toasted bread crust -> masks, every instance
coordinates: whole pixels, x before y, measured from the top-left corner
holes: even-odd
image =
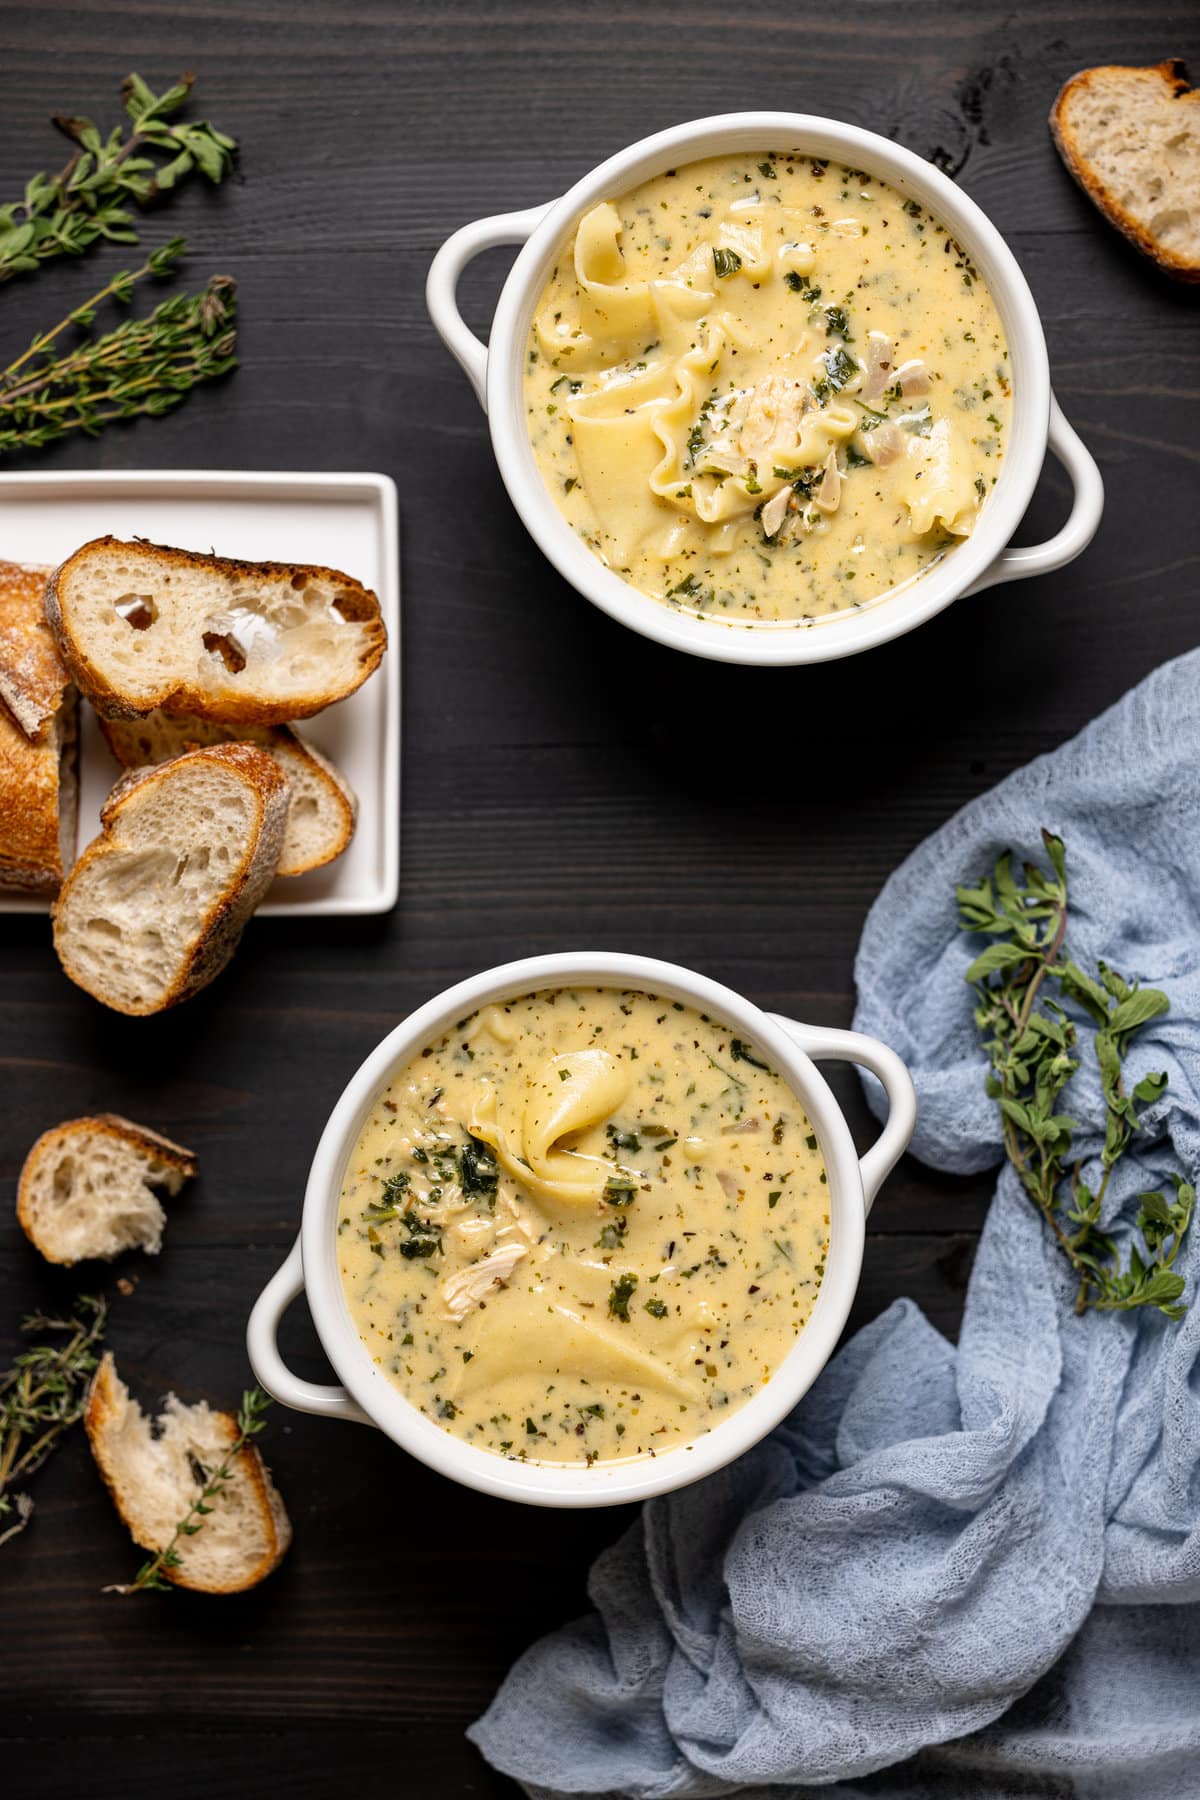
[[[32,739],[39,738],[58,710],[70,679],[59,654],[45,617],[45,591],[49,568],[0,561],[0,696],[25,734]]]
[[[1158,76],[1167,91],[1167,97],[1183,105],[1200,105],[1200,90],[1191,87],[1183,60],[1171,57],[1154,66],[1104,65],[1080,71],[1066,82],[1059,93],[1050,114],[1050,128],[1056,145],[1072,177],[1107,218],[1145,255],[1167,274],[1186,282],[1200,282],[1200,263],[1181,256],[1161,244],[1124,206],[1101,179],[1080,145],[1070,118],[1072,101],[1104,78],[1116,76]]]
[[[46,1261],[63,1266],[74,1266],[73,1260],[55,1253],[35,1232],[33,1189],[41,1160],[69,1142],[75,1134],[101,1135],[126,1143],[162,1164],[175,1169],[185,1178],[193,1178],[198,1171],[198,1161],[194,1152],[166,1137],[117,1114],[101,1113],[67,1120],[44,1131],[33,1144],[24,1161],[18,1183],[16,1217],[25,1235]]]
[[[59,731],[45,730],[37,740],[29,737],[4,706],[0,704],[0,887],[50,895],[59,892],[65,873],[62,824],[64,812],[72,823],[71,844],[72,849],[77,752],[74,691],[69,689],[59,712]]]
[[[376,595],[353,577],[326,566],[247,561],[153,544],[142,539],[132,544],[108,534],[83,545],[48,575],[44,607],[59,653],[76,684],[100,713],[119,719],[134,719],[159,708],[171,714],[193,714],[227,723],[277,724],[311,716],[355,691],[378,666],[386,649],[387,635]],[[279,702],[247,695],[224,697],[217,703],[211,694],[183,678],[135,701],[112,685],[92,664],[71,625],[63,590],[81,558],[107,549],[153,554],[167,565],[228,576],[292,580],[302,575],[335,583],[346,596],[351,610],[345,614],[368,627],[368,640],[359,657],[355,678],[312,694]]]
[[[246,924],[277,867],[286,823],[291,783],[268,753],[243,743],[228,743],[190,751],[169,763],[127,774],[114,788],[101,810],[101,833],[81,854],[52,908],[55,947],[65,974],[97,999],[130,1016],[146,1016],[183,1002],[209,983],[230,961]],[[164,998],[154,1006],[128,1008],[88,987],[73,956],[61,918],[73,884],[90,867],[109,853],[111,834],[123,808],[150,783],[187,779],[187,771],[196,759],[215,761],[240,772],[253,786],[257,795],[259,832],[255,847],[240,871],[234,870],[224,895],[211,907],[204,929]]]
[[[244,1592],[257,1585],[279,1565],[291,1542],[291,1525],[281,1499],[269,1477],[258,1449],[248,1444],[238,1455],[234,1466],[251,1487],[272,1544],[268,1552],[239,1580],[221,1584],[202,1583],[189,1576],[186,1555],[179,1567],[163,1567],[163,1577],[181,1588],[215,1594]],[[166,1547],[164,1543],[149,1542],[147,1534],[138,1530],[127,1505],[119,1474],[109,1450],[108,1433],[118,1420],[122,1402],[113,1354],[106,1351],[91,1384],[83,1419],[93,1456],[116,1510],[136,1544],[153,1554]],[[237,1439],[237,1420],[231,1413],[217,1414],[224,1430],[226,1443],[231,1446]]]

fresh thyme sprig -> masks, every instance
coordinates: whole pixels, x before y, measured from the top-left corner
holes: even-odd
[[[77,430],[93,436],[109,421],[170,411],[196,384],[217,378],[236,366],[236,284],[230,276],[214,275],[200,294],[171,296],[143,318],[130,317],[101,337],[89,335],[99,307],[109,300],[127,306],[138,281],[170,275],[186,247],[179,237],[151,253],[138,269],[118,273],[93,296],[41,335],[0,374],[0,454],[42,446]],[[59,342],[71,327],[86,334],[72,345]]]
[[[0,207],[0,284],[59,255],[80,255],[100,238],[123,243],[138,241],[130,204],[141,206],[173,188],[196,168],[215,184],[230,173],[237,143],[205,121],[168,123],[188,100],[195,76],[186,73],[164,94],[156,96],[140,76],[132,72],[122,85],[122,99],[132,127],[127,137],[120,124],[105,139],[92,120],[55,113],[53,122],[79,146],[64,168],[54,175],[36,174],[27,184],[22,199]]]
[[[1172,1175],[1173,1201],[1159,1192],[1141,1194],[1137,1225],[1143,1248],[1132,1242],[1125,1263],[1115,1239],[1100,1229],[1100,1215],[1112,1172],[1140,1127],[1137,1108],[1159,1101],[1168,1086],[1166,1073],[1149,1073],[1127,1092],[1122,1069],[1131,1040],[1146,1023],[1170,1010],[1165,993],[1131,983],[1101,961],[1093,978],[1071,959],[1065,950],[1068,910],[1065,850],[1062,840],[1042,830],[1051,872],[1026,864],[1023,881],[1013,872],[1011,854],[1001,856],[990,879],[957,889],[961,928],[996,939],[965,971],[978,996],[974,1016],[992,1067],[986,1087],[1000,1108],[1006,1151],[1027,1193],[1042,1214],[1079,1279],[1075,1310],[1123,1310],[1152,1305],[1175,1321],[1187,1310],[1178,1303],[1186,1282],[1173,1267],[1194,1210],[1195,1189],[1179,1175]],[[1095,1190],[1082,1180],[1082,1162],[1071,1155],[1076,1119],[1055,1110],[1061,1093],[1079,1067],[1076,1025],[1062,1005],[1044,994],[1047,983],[1083,1010],[1095,1028],[1093,1042],[1105,1107],[1105,1141],[1100,1155],[1101,1177]]]
[[[20,1533],[29,1522],[34,1506],[27,1493],[14,1491],[16,1483],[33,1475],[44,1463],[64,1433],[81,1418],[107,1316],[107,1303],[102,1297],[82,1295],[76,1301],[74,1314],[67,1319],[35,1314],[22,1321],[22,1331],[62,1336],[64,1341],[42,1343],[17,1354],[9,1371],[0,1380],[0,1528],[0,1546]]]
[[[217,1468],[205,1472],[201,1491],[176,1526],[168,1544],[142,1565],[131,1583],[108,1586],[104,1591],[126,1595],[144,1590],[168,1591],[173,1585],[167,1571],[176,1570],[182,1565],[180,1543],[202,1531],[206,1519],[218,1504],[225,1485],[232,1479],[238,1457],[264,1428],[266,1411],[272,1403],[270,1397],[256,1387],[244,1392],[237,1416],[237,1434],[223,1461]]]

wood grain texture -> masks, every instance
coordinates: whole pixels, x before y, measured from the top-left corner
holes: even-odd
[[[178,1015],[138,1022],[104,1014],[58,974],[44,921],[5,919],[0,951],[0,1352],[8,1359],[20,1314],[85,1284],[41,1266],[11,1217],[16,1175],[28,1144],[47,1123],[90,1109],[122,1110],[199,1149],[203,1174],[171,1207],[163,1256],[124,1264],[137,1288],[115,1302],[110,1341],[137,1392],[233,1400],[248,1376],[242,1339],[248,1306],[290,1242],[319,1125],[356,1064],[390,1026],[441,985],[508,956],[582,944],[658,954],[700,967],[777,1009],[831,1025],[850,1021],[853,955],[865,912],[891,868],[958,806],[1073,731],[1197,635],[1197,296],[1166,283],[1098,220],[1055,158],[1044,120],[1061,80],[1084,64],[1200,54],[1196,15],[1184,6],[1067,0],[1045,6],[878,0],[865,7],[587,4],[566,15],[548,0],[95,0],[37,6],[0,6],[0,201],[62,153],[46,116],[58,107],[113,119],[116,84],[131,65],[156,83],[194,67],[198,106],[244,145],[239,177],[217,193],[190,188],[145,222],[147,243],[184,231],[195,283],[219,268],[240,280],[243,368],[166,419],[54,450],[23,467],[221,466],[385,469],[401,482],[403,520],[405,746],[402,900],[385,921],[253,923],[233,969]],[[436,244],[464,219],[545,200],[628,139],[683,117],[745,105],[831,112],[899,139],[954,173],[1009,237],[1042,308],[1058,396],[1103,466],[1110,506],[1093,549],[1059,577],[988,591],[885,650],[824,669],[766,672],[696,663],[634,638],[578,600],[539,558],[506,502],[476,403],[424,318],[422,282]],[[297,1526],[292,1555],[260,1592],[220,1603],[180,1594],[121,1601],[99,1591],[137,1563],[77,1436],[36,1480],[34,1524],[0,1555],[6,1626],[0,1756],[14,1794],[226,1796],[283,1783],[301,1800],[326,1800],[385,1782],[407,1796],[510,1795],[460,1736],[525,1642],[584,1607],[586,1566],[631,1516],[528,1513],[452,1488],[370,1433],[276,1413],[264,1444]],[[953,1335],[991,1182],[936,1176],[906,1160],[874,1210],[855,1325],[907,1294]],[[129,257],[110,249],[0,291],[0,348],[12,353]],[[1030,542],[1052,530],[1068,504],[1065,478],[1049,464],[1021,535]],[[477,264],[463,298],[482,330],[507,265],[499,252]],[[297,1307],[284,1346],[304,1372],[323,1371],[312,1327]],[[870,1127],[852,1076],[834,1082],[864,1139]]]

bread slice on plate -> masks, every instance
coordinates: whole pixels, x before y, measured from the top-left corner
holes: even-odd
[[[54,943],[66,975],[101,1002],[128,1015],[147,1015],[188,999],[224,968],[277,869],[286,826],[291,783],[270,755],[248,744],[230,743],[194,750],[166,764],[127,775],[113,791],[101,812],[102,833],[84,850],[53,907]]]
[[[77,809],[76,697],[47,628],[44,615],[45,570],[0,561],[0,887],[47,894],[56,893],[74,858]]]
[[[101,730],[118,761],[128,769],[165,762],[192,747],[230,741],[246,741],[269,753],[281,766],[293,786],[278,876],[298,876],[329,864],[348,847],[356,825],[357,801],[354,792],[335,766],[290,726],[228,726],[197,718],[156,711],[139,720],[100,719]]]
[[[238,1434],[236,1418],[201,1401],[189,1406],[168,1394],[161,1417],[152,1424],[119,1378],[111,1351],[105,1354],[95,1375],[83,1419],[94,1458],[119,1513],[136,1543],[153,1554],[165,1549],[216,1469],[224,1466]],[[282,1500],[257,1449],[250,1444],[237,1453],[231,1478],[221,1483],[198,1532],[180,1537],[178,1566],[164,1566],[163,1575],[178,1586],[211,1594],[237,1593],[257,1585],[278,1566],[291,1541],[291,1526]]]
[[[161,1248],[165,1214],[156,1189],[174,1196],[199,1167],[192,1151],[155,1132],[118,1115],[105,1113],[66,1121],[44,1132],[28,1153],[18,1182],[17,1218],[30,1241],[49,1262],[70,1266],[84,1259],[109,1259],[134,1246],[155,1255]]]
[[[27,736],[36,740],[60,709],[70,678],[59,655],[45,615],[45,590],[50,568],[0,561],[0,697]]]
[[[1060,91],[1050,116],[1052,134],[1070,172],[1103,213],[1144,253],[1166,272],[1184,281],[1200,281],[1200,91],[1190,88],[1183,63],[1173,59],[1152,67],[1105,66],[1088,69],[1073,76]]]
[[[241,562],[212,555],[104,537],[85,544],[50,574],[45,607],[60,652],[77,685],[99,711],[113,717],[140,717],[158,708],[228,723],[276,724],[311,715],[355,691],[379,664],[387,643],[377,595],[350,576],[319,566]]]
[[[74,860],[78,801],[76,711],[73,688],[40,739],[30,740],[6,708],[0,704],[0,888],[50,895],[57,893]]]

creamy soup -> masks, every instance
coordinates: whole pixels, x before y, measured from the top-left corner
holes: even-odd
[[[692,1008],[634,991],[563,989],[536,993],[467,1017],[397,1074],[376,1103],[346,1170],[338,1222],[338,1263],[352,1318],[377,1365],[411,1402],[448,1432],[502,1456],[541,1463],[572,1464],[649,1456],[692,1440],[750,1399],[778,1367],[813,1308],[824,1268],[829,1222],[827,1178],[813,1130],[795,1096],[756,1048]]]
[[[1009,359],[996,307],[965,252],[919,204],[864,173],[795,155],[762,153],[709,159],[670,172],[586,213],[558,259],[538,303],[526,353],[525,404],[534,456],[551,498],[573,529],[601,560],[642,592],[679,609],[730,620],[808,622],[856,608],[916,577],[971,532],[999,472],[1010,415]]]

